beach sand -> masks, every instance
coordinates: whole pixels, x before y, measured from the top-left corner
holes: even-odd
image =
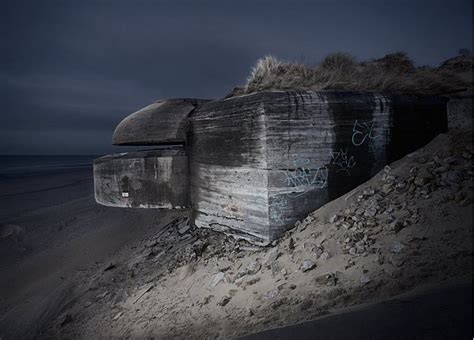
[[[0,333],[1,339],[16,338],[28,338],[38,334],[45,325],[60,312],[63,307],[75,299],[70,290],[76,285],[73,281],[74,274],[88,268],[97,262],[102,262],[124,247],[133,244],[134,240],[141,239],[148,233],[158,229],[169,213],[156,210],[136,209],[121,209],[102,207],[94,202],[92,167],[82,167],[50,172],[43,172],[21,176],[9,176],[0,179],[1,194],[0,201]]]

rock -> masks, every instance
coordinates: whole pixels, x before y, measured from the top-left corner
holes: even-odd
[[[316,256],[314,257],[319,258],[322,254],[324,251],[325,250],[321,247],[317,247],[317,246],[312,248],[312,253]]]
[[[414,183],[419,186],[422,186],[426,184],[427,182],[427,180],[421,177],[416,176],[414,180]]]
[[[400,253],[401,251],[404,247],[405,246],[401,243],[399,242],[395,242],[391,245],[390,250],[390,252],[395,253]]]
[[[432,171],[435,173],[441,173],[445,172],[449,170],[449,166],[447,165],[442,165],[437,167]]]
[[[304,260],[302,263],[300,268],[302,272],[306,272],[315,268],[316,266],[316,265],[313,261],[309,260]]]
[[[377,215],[378,209],[374,206],[368,206],[364,212],[364,217],[375,217]]]
[[[109,291],[106,291],[96,296],[97,299],[101,299],[108,295],[109,293]]]
[[[333,286],[337,284],[338,280],[337,275],[333,273],[325,273],[325,274],[318,276],[314,279],[315,283],[322,285],[324,285]]]
[[[270,305],[272,309],[276,309],[278,308],[287,302],[287,299],[286,298],[282,298],[280,299],[276,301],[275,301]]]
[[[114,305],[118,305],[120,303],[125,302],[123,301],[127,300],[128,296],[127,292],[123,290],[119,290],[115,295],[113,299],[113,303]]]
[[[381,253],[378,253],[377,256],[377,262],[379,265],[383,265],[384,263],[385,258],[384,257]]]
[[[223,296],[219,302],[218,301],[217,305],[222,306],[222,307],[227,305],[230,302],[231,298],[232,297],[225,295],[227,296]]]
[[[348,269],[354,266],[355,264],[356,263],[352,260],[350,258],[345,266],[345,269]]]
[[[209,243],[199,239],[195,242],[193,243],[192,247],[195,254],[199,257],[202,255],[209,245]]]
[[[209,296],[204,297],[202,304],[205,305],[209,303],[212,299],[215,296],[211,295],[207,295]]]
[[[325,235],[321,235],[316,238],[315,242],[318,247],[321,247],[325,240],[326,240],[326,236]]]
[[[398,220],[395,220],[389,224],[389,229],[395,233],[397,233],[404,228],[404,224]]]
[[[214,277],[211,283],[211,288],[213,288],[217,286],[220,282],[225,282],[225,273],[223,272],[218,272]]]
[[[252,252],[257,252],[262,250],[262,248],[257,246],[239,246],[239,250],[243,251]]]
[[[330,258],[330,256],[329,252],[326,251],[322,253],[319,258],[320,260],[325,261]]]
[[[245,285],[248,286],[252,285],[260,281],[260,277],[254,277],[249,279],[244,282]]]
[[[443,179],[448,183],[453,185],[457,185],[458,184],[464,180],[464,175],[463,171],[459,170],[453,170],[443,174]]]
[[[115,321],[117,320],[122,316],[123,312],[121,311],[115,315],[112,320]]]
[[[391,184],[384,184],[382,187],[382,192],[386,194],[391,193],[389,192],[393,191],[393,185]]]
[[[67,324],[72,322],[73,319],[70,313],[65,313],[59,317],[59,324],[62,328],[63,327]]]
[[[313,305],[313,301],[311,300],[305,300],[300,304],[299,309],[302,311],[306,311],[312,307]]]
[[[290,237],[289,243],[288,245],[288,249],[291,251],[295,249],[295,243],[293,239],[293,238]]]
[[[404,264],[404,260],[400,258],[400,257],[393,254],[390,257],[389,255],[388,262],[391,264],[396,267],[399,267],[403,265]]]
[[[362,194],[365,196],[371,196],[375,194],[375,190],[372,188],[368,188],[364,190]]]
[[[426,181],[430,181],[435,178],[434,177],[432,173],[426,168],[421,168],[418,172],[417,177],[419,177],[425,179]]]
[[[341,226],[346,229],[350,229],[352,225],[351,224],[347,222],[343,222],[342,224],[341,222]]]
[[[257,273],[258,273],[261,268],[261,264],[260,263],[256,261],[253,261],[247,266],[246,270],[246,274],[249,275],[253,275]]]
[[[231,269],[232,267],[232,265],[230,264],[220,264],[218,268],[220,270],[218,271],[225,272]]]
[[[272,272],[272,275],[275,276],[282,271],[282,267],[278,261],[276,261],[271,264],[270,268]]]
[[[272,248],[268,253],[265,259],[264,263],[266,267],[270,267],[272,263],[273,263],[278,259],[281,254],[278,248]]]
[[[339,216],[338,215],[334,215],[329,219],[329,223],[334,223],[338,220]]]
[[[134,304],[138,302],[142,297],[152,289],[154,288],[154,285],[150,283],[151,284],[147,284],[141,289],[139,291],[136,295],[136,298],[134,302],[133,302]]]
[[[241,270],[237,273],[236,278],[240,278],[246,275],[254,275],[259,272],[261,268],[261,264],[260,263],[256,261],[251,261],[247,266],[247,267]]]
[[[179,227],[178,232],[179,235],[183,235],[187,233],[190,229],[190,225],[188,224],[183,225],[180,229]]]
[[[360,283],[365,284],[369,283],[370,281],[371,283],[371,279],[368,276],[364,275],[363,274],[360,278]]]
[[[104,272],[111,270],[116,268],[116,265],[114,264],[110,264],[104,268],[103,271]]]
[[[273,289],[267,292],[263,295],[263,298],[268,300],[271,299],[272,299],[279,295],[279,290],[277,289]]]

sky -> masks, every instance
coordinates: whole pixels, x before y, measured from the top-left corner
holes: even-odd
[[[204,1],[117,0],[101,1],[79,0],[1,0],[0,5],[0,97],[2,108],[0,115],[0,154],[57,155],[96,155],[122,151],[123,147],[111,146],[111,137],[116,125],[129,114],[159,99],[178,97],[215,98],[223,97],[235,87],[243,84],[257,59],[270,54],[285,60],[295,60],[315,64],[332,52],[349,52],[359,60],[381,57],[389,52],[404,51],[419,65],[437,65],[448,58],[455,56],[460,48],[472,48],[472,0],[385,1],[381,0],[285,1]]]

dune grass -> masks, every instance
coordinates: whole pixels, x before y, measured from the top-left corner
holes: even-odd
[[[430,95],[446,94],[461,91],[467,88],[468,84],[454,74],[440,68],[416,67],[406,54],[400,52],[386,55],[382,58],[366,62],[358,62],[351,55],[344,53],[336,53],[329,55],[319,64],[313,67],[302,63],[292,62],[283,62],[272,56],[267,56],[259,60],[253,69],[244,87],[236,89],[232,95],[238,95],[267,90],[282,90],[289,89],[312,90],[343,90],[366,91],[377,91],[394,94],[407,94]]]

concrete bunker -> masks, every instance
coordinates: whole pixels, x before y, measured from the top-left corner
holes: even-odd
[[[114,132],[112,140],[115,145],[141,146],[154,147],[150,149],[104,156],[94,161],[94,175],[95,197],[98,204],[117,207],[128,207],[174,209],[184,209],[189,208],[189,168],[187,152],[187,116],[199,105],[207,100],[189,99],[173,99],[169,100],[160,100],[130,115],[120,122]]]
[[[194,225],[225,232],[261,244],[267,244],[280,236],[298,220],[329,201],[347,192],[370,178],[387,164],[426,144],[438,134],[447,130],[446,99],[441,97],[387,95],[380,93],[345,91],[265,91],[246,95],[212,101],[195,101],[191,108],[187,99],[164,101],[134,113],[119,124],[114,135],[114,143],[122,145],[150,142],[167,144],[180,142],[168,154],[109,156],[97,159],[94,165],[97,202],[105,205],[160,208],[191,207]],[[126,199],[120,196],[120,175],[113,178],[112,174],[126,175],[131,184],[140,179],[143,188],[138,198],[133,190]],[[144,161],[148,158],[172,157],[171,172],[153,172],[155,165],[163,166],[165,161]],[[169,190],[156,189],[157,184],[169,183]],[[147,117],[140,123],[140,117]]]

